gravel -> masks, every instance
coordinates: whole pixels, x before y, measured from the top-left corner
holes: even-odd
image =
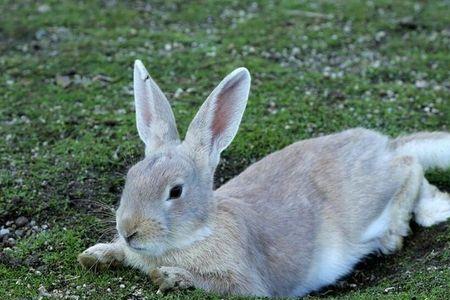
[[[10,220],[8,221],[0,227],[0,247],[14,247],[18,240],[19,240],[40,232],[48,230],[49,228],[48,224],[38,225],[35,220],[30,220],[24,216],[20,216],[14,220]]]

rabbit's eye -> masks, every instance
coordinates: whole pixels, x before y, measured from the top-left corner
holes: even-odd
[[[179,198],[181,196],[183,188],[182,189],[182,185],[175,185],[170,191],[169,199],[167,200],[175,199]]]

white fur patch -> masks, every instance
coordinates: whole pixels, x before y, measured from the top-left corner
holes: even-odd
[[[367,242],[380,237],[384,235],[384,234],[388,229],[390,220],[390,216],[391,206],[389,203],[378,218],[370,224],[362,236],[362,242]]]
[[[443,138],[444,139],[428,140],[419,140],[408,142],[397,150],[403,155],[409,155],[417,158],[424,169],[435,168],[446,168],[450,167],[450,138],[447,139]]]
[[[419,225],[427,227],[443,222],[450,218],[450,198],[447,194],[438,192],[433,198],[421,198],[417,204],[414,210],[415,214],[415,220]]]
[[[424,178],[421,187],[419,199],[416,203],[414,208],[415,220],[419,225],[423,226],[428,227],[447,220],[450,216],[450,195],[446,193],[439,191],[438,188],[432,185]]]
[[[321,251],[316,253],[307,279],[293,292],[293,296],[302,296],[312,291],[317,290],[325,286],[335,283],[338,279],[352,271],[355,264],[359,262],[362,258],[371,253],[379,248],[379,239],[388,230],[390,219],[391,205],[388,205],[377,219],[371,223],[361,237],[361,243],[354,245],[349,245],[342,242],[346,240],[335,233],[321,238],[322,242],[318,247]]]
[[[196,242],[203,240],[212,234],[212,230],[208,226],[204,226],[204,227],[198,229],[193,233],[190,235],[185,237],[185,238],[175,242],[174,244],[175,248],[181,249],[189,246]]]
[[[323,249],[315,255],[309,274],[306,280],[293,292],[292,296],[301,296],[325,286],[335,283],[338,279],[351,271],[356,263],[363,257],[373,251],[372,243],[360,245],[353,245],[351,246],[344,244],[341,237],[333,235],[333,237],[323,238],[323,244],[317,248]]]

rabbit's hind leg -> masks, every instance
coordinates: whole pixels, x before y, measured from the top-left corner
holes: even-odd
[[[419,198],[414,208],[415,220],[419,225],[427,227],[443,222],[450,218],[450,195],[446,193],[439,191],[438,188],[432,185],[423,177]]]
[[[389,218],[387,229],[379,239],[379,249],[382,253],[387,254],[391,253],[402,247],[403,237],[407,236],[410,230],[409,223],[411,219],[413,210],[418,198],[423,177],[423,169],[412,156],[402,156],[394,159],[395,166],[406,172],[406,179],[389,203]]]
[[[120,265],[124,260],[124,254],[123,245],[117,241],[113,243],[100,243],[93,246],[87,249],[78,255],[77,261],[86,269],[95,271],[99,270],[103,270]]]

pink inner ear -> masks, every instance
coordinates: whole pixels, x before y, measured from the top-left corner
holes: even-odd
[[[143,97],[141,97],[141,108],[140,113],[143,121],[145,125],[149,126],[152,121],[152,116],[150,106],[150,101],[152,101],[152,95],[150,91],[148,86],[143,89]]]
[[[150,126],[151,120],[151,115],[150,110],[147,104],[144,109],[143,109],[141,113],[143,121],[144,121],[145,125]]]
[[[237,86],[239,83],[239,79],[227,82],[218,95],[215,102],[215,106],[213,119],[213,123],[211,128],[212,132],[213,142],[224,132],[229,125],[235,106],[234,100],[235,102],[237,98],[235,95],[233,95],[238,88]]]

